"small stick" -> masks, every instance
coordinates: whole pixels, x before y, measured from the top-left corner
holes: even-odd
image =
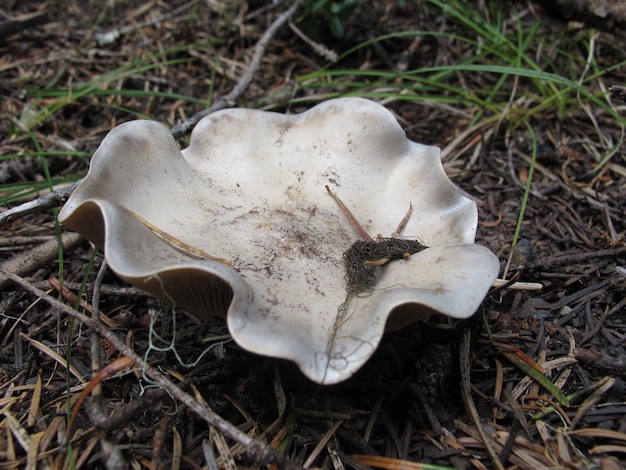
[[[407,212],[403,218],[400,222],[396,229],[392,234],[392,238],[396,238],[400,236],[401,232],[403,231],[407,224],[412,214],[412,203],[409,203],[409,208]]]
[[[332,192],[327,184],[325,187],[327,191],[339,206],[350,222],[357,231],[363,240],[367,241],[371,241],[372,239],[345,204],[341,200],[337,195]]]
[[[487,434],[480,419],[477,408],[472,398],[471,384],[470,377],[471,373],[470,362],[470,353],[471,331],[468,327],[466,327],[461,338],[460,347],[461,386],[462,398],[466,412],[472,419],[477,429],[486,451],[491,460],[493,467],[499,470],[504,470],[504,467],[493,445],[491,436],[487,436]]]
[[[227,95],[217,98],[210,107],[203,110],[192,116],[183,122],[173,127],[171,131],[175,138],[179,138],[187,134],[204,117],[218,110],[234,106],[235,102],[245,91],[260,67],[267,47],[271,40],[279,29],[292,18],[304,0],[294,0],[289,8],[282,13],[267,29],[256,44],[254,52],[247,69],[235,86]]]
[[[336,52],[328,48],[321,43],[317,43],[307,36],[291,21],[289,21],[289,27],[306,43],[313,49],[315,53],[319,55],[325,59],[334,63],[338,61],[338,56]]]
[[[492,282],[492,287],[497,289],[504,288],[514,290],[524,290],[537,291],[543,289],[543,284],[539,283],[531,282],[512,282],[512,283],[508,280],[497,278]]]
[[[58,255],[58,242],[56,237],[46,242],[36,246],[28,251],[21,253],[10,259],[1,263],[0,266],[4,269],[19,275],[25,275],[53,261]],[[72,250],[85,241],[79,234],[72,232],[66,232],[61,235],[61,243],[64,251],[68,251]],[[4,288],[8,282],[8,278],[0,273],[0,289]]]
[[[0,213],[0,227],[14,220],[16,220],[29,214],[57,207],[64,204],[82,180],[76,182],[47,194],[31,201],[26,202]]]

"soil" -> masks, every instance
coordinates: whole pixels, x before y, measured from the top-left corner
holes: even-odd
[[[510,76],[499,103],[511,103],[500,119],[471,119],[494,114],[477,100],[463,105],[430,95],[417,102],[379,98],[395,114],[411,140],[439,146],[447,174],[479,207],[478,241],[499,256],[508,285],[491,290],[473,319],[457,323],[439,316],[386,335],[374,356],[356,375],[341,384],[323,387],[307,381],[293,364],[247,353],[230,341],[224,320],[178,312],[175,349],[164,347],[173,336],[170,308],[101,268],[104,256],[83,240],[66,234],[62,267],[56,249],[55,211],[44,204],[2,220],[0,246],[0,468],[122,468],[299,468],[418,468],[416,462],[459,468],[623,468],[626,464],[626,155],[621,124],[603,109],[569,93],[558,107],[546,105],[547,97],[532,80]],[[0,11],[7,19],[0,27],[0,156],[24,155],[20,158],[0,158],[0,188],[45,180],[48,173],[62,185],[85,174],[90,156],[110,129],[139,115],[174,127],[231,92],[249,64],[257,41],[287,6],[273,2],[235,0],[195,2],[62,2],[0,1]],[[399,31],[436,31],[442,34],[404,36],[367,45],[331,66],[340,69],[406,70],[459,63],[481,50],[454,37],[476,34],[443,14],[432,2],[363,1],[341,19],[343,36],[335,37],[324,18],[298,13],[295,24],[318,45],[340,54],[372,38]],[[603,74],[588,87],[599,97],[613,85],[615,110],[624,115],[618,92],[625,82],[622,18],[602,22],[589,11],[558,10],[565,2],[467,2],[468,13],[501,18],[501,27],[512,37],[536,24],[536,60],[548,71],[576,80],[584,74],[587,57]],[[328,80],[324,87],[306,88],[297,78],[321,70],[329,62],[285,25],[271,39],[249,86],[236,100],[236,106],[298,113],[321,99],[347,92],[341,83]],[[142,356],[152,347],[148,363],[199,404],[201,414],[123,360],[115,338]],[[48,299],[53,296],[80,313],[101,311],[113,340],[92,335],[92,328],[75,320]],[[497,86],[498,75],[460,71],[449,83],[459,88],[490,90]],[[81,84],[137,63],[147,66],[86,91]],[[526,183],[533,176],[518,242],[513,245]],[[56,103],[55,89],[76,94],[46,115],[41,110]],[[255,440],[248,444],[210,417],[215,415]],[[46,195],[43,191],[7,202],[2,212]],[[210,337],[216,346],[197,364],[185,368],[178,359],[191,364],[206,347]],[[4,271],[14,272],[48,297],[8,279]],[[151,326],[165,340],[160,344],[149,343]],[[534,133],[537,141],[535,171],[530,175]],[[150,68],[164,50],[169,63]],[[94,357],[101,362],[105,372],[94,376]],[[44,160],[32,154],[40,149],[53,153]],[[78,410],[72,427],[69,422],[70,410]],[[91,398],[77,406],[82,391]],[[526,111],[530,128],[520,124]],[[86,292],[78,292],[86,275]]]

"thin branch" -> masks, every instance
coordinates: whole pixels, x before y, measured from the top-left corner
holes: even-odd
[[[461,385],[462,393],[462,397],[467,414],[472,418],[480,436],[486,451],[489,456],[494,467],[498,470],[504,470],[504,467],[491,441],[491,437],[488,437],[484,429],[475,404],[472,398],[470,375],[470,353],[471,331],[467,326],[461,339],[460,350]]]
[[[312,48],[314,52],[325,59],[334,63],[338,61],[338,54],[334,51],[328,48],[323,44],[315,42],[301,31],[293,22],[289,21],[289,26],[291,30],[295,33],[308,45]]]
[[[113,42],[119,37],[124,34],[126,34],[135,30],[155,25],[171,18],[194,6],[198,3],[198,0],[192,0],[186,3],[172,11],[159,17],[151,19],[152,20],[140,23],[136,23],[119,29],[115,28],[102,33],[98,32],[94,34],[94,38],[100,47]]]
[[[27,251],[20,253],[8,260],[0,263],[1,268],[19,275],[26,275],[58,258],[58,240],[55,238],[38,245]],[[64,250],[72,250],[85,241],[79,234],[72,232],[66,232],[61,235],[61,244]],[[0,290],[4,287],[8,280],[6,277],[0,274]]]
[[[110,431],[106,432],[101,432],[99,438],[104,462],[107,469],[123,468],[125,463],[121,450],[113,438]],[[101,384],[97,384],[93,389],[91,393],[92,399],[88,406],[89,414],[91,420],[98,428],[102,429],[102,424],[107,422],[109,418],[106,401],[102,393],[102,389]],[[91,316],[92,320],[97,321],[100,314],[100,291],[107,269],[107,263],[104,259],[96,276],[92,298],[92,311]],[[101,350],[99,338],[97,332],[91,330],[91,365],[94,376],[101,370],[101,365],[100,356]]]
[[[355,229],[364,241],[370,241],[373,239],[371,237],[350,210],[336,194],[326,185],[325,188],[329,194],[334,200],[340,208],[344,214],[349,220],[351,224]]]
[[[237,100],[243,93],[246,90],[259,68],[266,49],[269,43],[276,33],[283,25],[289,21],[301,5],[304,0],[294,0],[291,6],[274,21],[262,36],[256,44],[254,53],[246,71],[232,90],[226,95],[218,98],[210,107],[199,112],[186,120],[172,128],[172,135],[177,139],[189,133],[202,118],[218,110],[234,106]]]
[[[43,291],[34,287],[22,278],[0,268],[0,272],[25,289],[48,303],[53,307],[81,322],[100,336],[110,342],[122,355],[129,356],[142,371],[180,402],[194,412],[210,425],[243,446],[247,455],[257,463],[274,464],[286,470],[299,470],[304,467],[289,461],[286,457],[276,452],[267,444],[252,438],[230,423],[201,404],[190,395],[182,391],[179,387],[158,371],[145,362],[143,358],[130,348],[116,335],[109,330],[105,325],[98,321],[80,313],[47,294]]]
[[[32,200],[0,213],[0,226],[25,216],[29,214],[51,209],[63,205],[71,195],[82,179],[68,186],[61,188],[36,199]]]
[[[579,264],[598,260],[604,258],[613,258],[616,260],[620,257],[626,256],[626,246],[610,248],[590,252],[558,254],[540,259],[535,262],[528,264],[525,268],[528,270],[540,270],[544,271],[564,266],[574,266]]]

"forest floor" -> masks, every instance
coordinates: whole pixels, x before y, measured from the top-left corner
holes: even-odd
[[[0,2],[4,17],[18,20],[16,31],[0,27],[0,211],[18,208],[16,214],[0,220],[0,469],[31,468],[284,468],[624,468],[626,462],[626,153],[623,145],[625,108],[617,88],[611,101],[609,87],[626,85],[626,53],[623,24],[610,18],[566,17],[549,2],[378,1],[338,2],[308,1],[292,19],[322,54],[286,24],[270,40],[251,81],[233,103],[239,107],[295,113],[337,96],[365,96],[390,108],[411,140],[440,147],[449,178],[477,203],[479,214],[477,242],[491,249],[501,259],[501,277],[526,284],[490,291],[472,320],[453,322],[439,315],[386,335],[372,358],[351,378],[334,386],[320,386],[306,379],[292,363],[250,354],[229,340],[225,320],[178,312],[176,352],[185,363],[193,363],[209,337],[221,345],[195,366],[183,367],[172,351],[152,352],[146,361],[181,392],[178,396],[151,381],[107,339],[93,336],[89,324],[71,320],[70,312],[101,311],[110,322],[106,330],[143,357],[149,345],[151,323],[163,338],[172,338],[171,308],[104,270],[97,280],[104,254],[56,223],[57,209],[39,199],[84,177],[92,154],[109,130],[130,119],[149,118],[173,127],[217,102],[233,90],[248,68],[258,40],[289,5],[255,0],[67,2]],[[119,369],[90,381],[94,354],[106,365]],[[188,143],[189,128],[179,133],[181,147]],[[62,257],[56,242],[63,232]],[[34,210],[19,210],[34,200]],[[78,410],[72,427],[68,417]]]

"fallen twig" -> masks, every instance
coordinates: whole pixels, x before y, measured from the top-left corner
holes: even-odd
[[[70,185],[60,188],[43,196],[0,213],[0,226],[27,215],[33,213],[49,209],[63,205],[71,195],[82,179]]]
[[[266,49],[269,43],[279,29],[290,20],[304,0],[294,0],[291,6],[275,20],[265,32],[256,44],[254,53],[246,71],[238,82],[228,94],[218,98],[210,107],[203,110],[192,116],[183,122],[173,127],[171,131],[173,135],[177,139],[189,133],[202,118],[218,110],[233,106],[238,98],[242,95],[249,85],[253,77],[259,68]]]
[[[504,467],[492,444],[492,436],[487,436],[484,429],[475,404],[471,395],[470,368],[470,346],[471,332],[469,328],[466,328],[461,340],[460,355],[461,380],[462,396],[466,411],[471,417],[474,422],[484,446],[491,460],[494,467],[499,470],[503,470]]]
[[[192,0],[164,15],[159,17],[153,18],[148,21],[140,23],[135,23],[131,25],[120,28],[114,28],[103,33],[101,32],[94,33],[94,38],[100,48],[113,42],[122,35],[134,31],[134,30],[150,26],[157,24],[174,17],[186,10],[191,8],[197,4],[199,0]]]
[[[29,30],[29,28],[46,21],[48,17],[48,11],[38,12],[26,14],[23,14],[0,22],[0,38],[6,38],[14,34]]]
[[[15,273],[19,275],[24,275],[32,272],[56,259],[58,255],[58,243],[56,238],[37,246],[23,253],[18,254],[0,265],[4,270]],[[68,232],[61,235],[61,242],[64,250],[71,250],[78,246],[84,240],[79,234],[72,232]],[[7,283],[8,279],[4,276],[0,274],[0,289],[4,287]]]
[[[576,265],[589,261],[596,261],[602,258],[616,258],[622,256],[626,256],[626,247],[622,246],[623,247],[611,248],[589,252],[560,254],[540,259],[535,262],[528,264],[524,269],[531,270],[540,269],[545,271],[549,268],[552,269],[563,266]]]
[[[293,22],[289,21],[289,27],[308,45],[312,48],[315,53],[319,55],[325,59],[334,63],[338,61],[338,56],[336,52],[328,48],[324,45],[320,43],[315,42],[301,31]]]
[[[108,421],[109,415],[106,401],[103,395],[101,384],[103,379],[132,364],[127,357],[121,357],[108,364],[103,369],[100,361],[101,353],[100,342],[96,331],[91,331],[91,364],[93,376],[90,382],[92,399],[88,407],[90,419],[101,430],[102,424]],[[100,445],[103,451],[103,461],[108,469],[124,467],[124,460],[121,450],[112,436],[110,432],[101,432],[99,437]],[[95,280],[92,298],[92,308],[91,317],[94,321],[98,321],[100,314],[100,289],[107,271],[107,262],[103,260]],[[80,398],[72,414],[72,418],[66,432],[71,435],[71,425],[80,406]],[[89,386],[81,394],[81,398],[88,393]]]
[[[626,357],[620,354],[612,355],[605,351],[599,351],[595,349],[575,348],[575,358],[580,361],[585,363],[589,363],[592,367],[618,375],[622,377],[626,376]]]

